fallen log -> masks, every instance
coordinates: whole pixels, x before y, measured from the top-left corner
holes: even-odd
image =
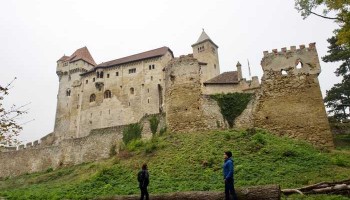
[[[339,194],[343,195],[350,196],[350,178],[346,180],[333,182],[322,182],[315,184],[294,189],[284,189],[280,191],[285,195],[289,195],[297,193],[304,195],[305,194]]]
[[[237,188],[236,191],[239,200],[280,200],[281,196],[281,193],[279,185],[268,185],[264,186],[260,186],[241,188]],[[194,192],[180,192],[165,194],[160,194],[154,195],[150,194],[150,199],[155,200],[199,200],[197,199],[206,200],[220,200],[224,199],[224,192],[192,191]],[[131,196],[118,196],[107,198],[103,198],[103,200],[139,200],[139,195],[133,195]]]

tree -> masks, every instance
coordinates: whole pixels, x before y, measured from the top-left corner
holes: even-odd
[[[313,15],[324,18],[330,20],[334,20],[338,24],[340,28],[334,31],[338,39],[337,42],[339,44],[345,44],[350,46],[350,0],[295,0],[295,8],[300,12],[304,19],[311,15]],[[322,14],[316,12],[315,10],[320,7],[324,7]],[[335,16],[329,16],[330,13]]]
[[[16,121],[18,117],[28,112],[25,110],[24,109],[26,105],[25,105],[18,107],[16,105],[12,105],[9,109],[4,108],[3,101],[6,96],[9,95],[9,91],[14,80],[12,82],[5,86],[0,85],[0,142],[18,143],[18,141],[16,138],[19,134],[22,129],[22,126]]]
[[[347,119],[350,115],[349,111],[350,109],[350,50],[349,46],[344,44],[338,44],[337,39],[334,35],[333,37],[327,40],[330,45],[328,48],[328,55],[321,58],[325,62],[340,62],[340,66],[336,69],[335,74],[338,76],[342,76],[343,78],[342,82],[334,85],[331,89],[326,91],[326,96],[324,100],[325,104],[329,108],[328,112],[333,115],[336,120],[342,120]]]

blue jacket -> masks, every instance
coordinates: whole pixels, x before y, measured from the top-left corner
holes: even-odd
[[[233,179],[234,169],[234,164],[232,159],[230,158],[226,159],[224,162],[223,169],[223,173],[224,179],[229,180],[229,179]]]

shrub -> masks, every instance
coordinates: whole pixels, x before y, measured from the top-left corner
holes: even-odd
[[[234,120],[244,111],[250,100],[251,100],[252,94],[244,93],[229,93],[227,94],[221,94],[211,95],[211,97],[217,101],[220,108],[221,112],[225,119],[228,123],[231,129],[233,126]]]
[[[161,128],[159,132],[160,137],[161,136],[167,131],[167,127],[165,126]]]
[[[109,155],[110,157],[115,156],[117,152],[116,151],[116,144],[115,144],[111,146]]]
[[[138,123],[133,123],[135,124],[130,124],[126,126],[123,130],[123,141],[126,145],[127,144],[131,141],[136,139],[141,138],[142,131],[143,127]]]
[[[153,135],[155,135],[157,131],[159,123],[159,120],[157,116],[153,115],[149,120],[150,124],[150,128]]]
[[[46,172],[48,173],[53,171],[53,168],[51,167],[47,169]]]

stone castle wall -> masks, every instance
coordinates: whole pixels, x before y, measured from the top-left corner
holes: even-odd
[[[0,177],[16,176],[21,174],[28,173],[38,172],[46,170],[50,167],[54,169],[65,166],[76,165],[86,162],[91,162],[108,158],[110,157],[111,148],[115,145],[118,151],[122,137],[122,131],[125,126],[115,126],[101,129],[93,129],[89,135],[84,137],[71,139],[66,139],[54,145],[50,144],[44,137],[42,143],[35,142],[26,146],[21,146],[18,150],[14,149],[9,149],[5,152],[0,152],[0,160],[2,161],[0,167]],[[143,126],[142,138],[148,139],[152,137],[152,134],[150,130],[149,119],[152,116],[145,116],[140,122]],[[156,115],[160,120],[158,130],[165,126],[164,115]]]
[[[197,59],[196,59],[191,55],[173,59],[165,68],[165,103],[166,121],[170,131],[181,132],[215,129],[219,128],[218,124],[224,125],[225,124],[219,108],[215,100],[211,100],[210,98],[204,98],[202,93],[200,72],[201,70],[201,66]]]
[[[283,47],[282,51],[273,50],[273,53],[264,52],[264,57],[261,62],[264,73],[262,80],[261,89],[257,95],[256,106],[255,110],[253,114],[254,120],[254,126],[267,129],[279,135],[285,135],[291,137],[309,141],[317,146],[329,147],[333,147],[333,141],[318,80],[318,76],[321,70],[316,49],[315,44],[310,44],[308,48],[303,45],[298,49],[291,47],[290,51]]]

